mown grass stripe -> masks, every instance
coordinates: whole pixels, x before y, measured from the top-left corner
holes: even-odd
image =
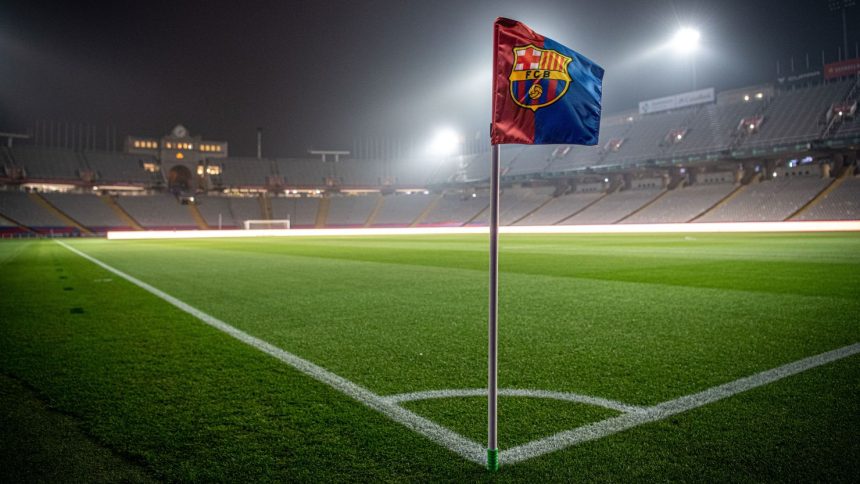
[[[397,405],[374,393],[317,365],[240,330],[166,293],[87,254],[57,239],[58,244],[83,258],[139,287],[200,320],[206,324],[287,364],[308,376],[339,391],[395,421],[471,461],[482,464],[485,458],[485,451],[483,446],[425,418]]]
[[[567,431],[536,441],[500,452],[500,463],[507,464],[519,462],[581,443],[602,438],[644,424],[661,420],[732,396],[835,361],[860,353],[860,342],[851,345],[796,361],[693,394],[684,396],[649,407],[644,412],[630,413]]]

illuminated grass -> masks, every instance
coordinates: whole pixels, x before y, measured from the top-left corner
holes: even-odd
[[[48,403],[76,417],[96,441],[142,462],[151,474],[169,480],[275,479],[280,480],[479,479],[484,471],[342,395],[229,338],[51,242],[0,243],[0,311],[0,370],[35,387]],[[642,405],[657,403],[860,340],[860,236],[852,234],[775,235],[567,236],[503,236],[501,261],[500,382],[503,387],[577,392]],[[235,326],[383,395],[415,391],[484,387],[486,375],[486,240],[482,236],[339,238],[139,242],[74,241],[74,246]],[[851,480],[857,476],[859,388],[856,356],[677,417],[502,469],[501,478],[786,479]],[[611,411],[575,404],[502,398],[511,420],[501,423],[503,448],[612,415]],[[411,402],[405,406],[483,443],[480,398]]]

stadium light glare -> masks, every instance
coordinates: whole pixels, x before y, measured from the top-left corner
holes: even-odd
[[[461,136],[451,128],[443,128],[438,130],[429,143],[428,150],[430,154],[441,156],[449,156],[457,153],[461,140]]]
[[[681,54],[688,54],[696,50],[697,50],[701,35],[699,31],[692,28],[686,27],[679,30],[675,35],[672,41],[672,45],[676,51]]]

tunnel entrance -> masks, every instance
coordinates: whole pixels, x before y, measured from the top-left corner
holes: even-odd
[[[190,190],[192,186],[192,172],[185,166],[181,165],[173,166],[168,173],[168,186],[171,191],[176,192],[185,192]]]

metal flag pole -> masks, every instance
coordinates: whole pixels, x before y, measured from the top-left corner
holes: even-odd
[[[499,144],[493,144],[490,183],[491,193],[489,239],[490,272],[489,285],[489,318],[488,331],[489,335],[488,362],[488,435],[487,466],[490,471],[498,470],[497,415],[498,385],[497,376],[498,363],[497,358],[498,337],[497,324],[498,302],[498,229],[499,201],[500,189],[499,185],[500,171],[500,148]]]

